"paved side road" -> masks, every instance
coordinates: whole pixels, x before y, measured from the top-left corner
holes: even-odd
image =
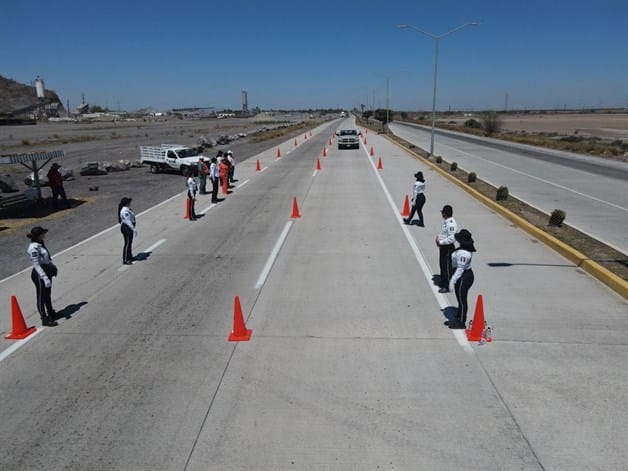
[[[201,202],[206,215],[196,223],[182,220],[182,196],[143,214],[137,247],[145,259],[129,267],[120,267],[120,234],[109,232],[57,257],[63,276],[56,282],[54,301],[60,307],[73,306],[74,313],[54,329],[46,329],[0,361],[0,439],[5,446],[0,457],[0,469],[143,469],[147,470],[268,469],[621,469],[628,459],[625,446],[628,417],[624,384],[628,366],[626,303],[578,269],[447,182],[383,138],[367,133],[368,144],[359,150],[331,150],[325,159],[319,155],[331,131],[328,127],[280,160],[270,160],[274,148],[261,155],[264,170],[244,169],[235,192],[217,207]],[[478,249],[473,266],[477,278],[470,295],[484,294],[487,320],[494,326],[494,342],[486,345],[468,344],[443,325],[444,314],[455,302],[451,295],[438,294],[430,278],[438,261],[433,239],[441,224],[439,210],[445,202],[453,205],[458,224],[472,231]],[[422,169],[427,179],[426,228],[403,225],[399,213],[416,171]],[[232,326],[234,294],[240,297],[247,327],[253,330],[251,341],[232,345],[225,340]],[[1,291],[18,293],[30,323],[35,318],[30,281],[25,274],[2,283]],[[290,218],[294,197],[298,201],[301,218]],[[2,340],[1,352],[15,344]],[[323,170],[314,170],[317,157]],[[376,158],[367,156],[372,145]]]

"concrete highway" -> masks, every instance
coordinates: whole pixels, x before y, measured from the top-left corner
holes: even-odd
[[[226,200],[212,207],[207,196],[199,196],[196,210],[205,216],[196,222],[184,220],[184,192],[140,213],[135,250],[140,259],[131,266],[121,265],[122,238],[116,225],[54,256],[60,272],[53,285],[53,304],[66,316],[56,328],[41,328],[25,341],[0,340],[0,469],[65,470],[386,469],[579,470],[622,469],[628,461],[628,390],[627,303],[594,279],[475,200],[381,136],[364,134],[368,142],[358,150],[339,150],[329,145],[327,158],[320,155],[332,132],[350,120],[314,128],[311,136],[277,160],[274,147],[238,166],[237,184]],[[476,296],[483,293],[485,314],[494,331],[492,344],[468,343],[464,334],[442,325],[455,303],[453,295],[439,294],[431,279],[439,258],[433,241],[441,226],[440,207],[452,203],[459,226],[472,231],[477,247],[473,265],[476,281],[469,294],[473,311]],[[28,325],[39,325],[28,271],[0,281],[3,306],[16,294]],[[399,211],[419,169],[426,175],[425,227],[403,225]],[[250,342],[229,343],[235,295],[240,298],[247,327],[253,330]],[[0,332],[9,331],[8,313],[2,309]],[[301,217],[291,219],[294,197]],[[51,231],[47,239],[51,245],[58,235]],[[258,158],[263,171],[254,170]]]
[[[628,255],[628,163],[608,160],[467,135],[437,129],[435,139],[435,154],[440,155],[449,162],[455,161],[463,170],[476,172],[478,177],[495,186],[507,186],[511,195],[549,214],[556,208],[566,211],[568,224]],[[424,149],[429,149],[431,129],[427,127],[393,123],[390,128],[394,133]]]

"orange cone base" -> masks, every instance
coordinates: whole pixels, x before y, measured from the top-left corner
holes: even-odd
[[[410,207],[409,196],[407,195],[406,194],[403,210],[400,215],[406,217],[410,215]]]
[[[382,163],[381,158],[379,158],[377,166],[377,169],[383,169],[383,167]]]
[[[251,337],[252,333],[252,329],[246,329],[246,331],[245,335],[241,335],[239,336],[237,335],[232,331],[228,337],[228,341],[232,342],[241,341],[249,341]]]
[[[7,339],[18,340],[26,338],[37,330],[35,326],[33,326],[28,328],[23,332],[19,333],[15,333],[11,332],[6,336],[3,338]]]
[[[259,171],[257,172],[261,171],[261,167],[260,162],[261,161],[257,160],[256,169],[256,171]]]

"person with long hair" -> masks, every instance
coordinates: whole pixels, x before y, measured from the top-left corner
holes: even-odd
[[[53,309],[51,300],[52,278],[57,275],[57,268],[52,262],[50,253],[44,243],[44,238],[48,230],[36,225],[27,235],[31,242],[28,247],[27,251],[33,266],[31,273],[31,279],[36,286],[37,306],[43,326],[57,326],[58,324],[55,320],[57,312]]]
[[[474,275],[471,266],[473,252],[476,252],[472,235],[467,229],[463,229],[454,235],[459,247],[451,254],[452,264],[455,271],[449,282],[449,290],[454,291],[458,302],[458,308],[456,317],[448,322],[448,326],[452,329],[465,329],[468,309],[468,303],[467,298],[469,289],[474,284]]]
[[[130,206],[132,199],[127,197],[123,197],[120,202],[118,208],[118,220],[120,224],[120,229],[124,239],[123,256],[123,265],[132,265],[133,256],[132,253],[132,244],[134,236],[137,235],[135,215],[131,209]]]

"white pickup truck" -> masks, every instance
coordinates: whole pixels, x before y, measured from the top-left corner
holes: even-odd
[[[151,173],[157,173],[162,170],[167,170],[171,169],[179,171],[182,175],[187,176],[196,174],[197,168],[198,158],[200,154],[198,148],[172,144],[163,144],[160,146],[140,146],[140,163],[150,165],[150,169]]]

